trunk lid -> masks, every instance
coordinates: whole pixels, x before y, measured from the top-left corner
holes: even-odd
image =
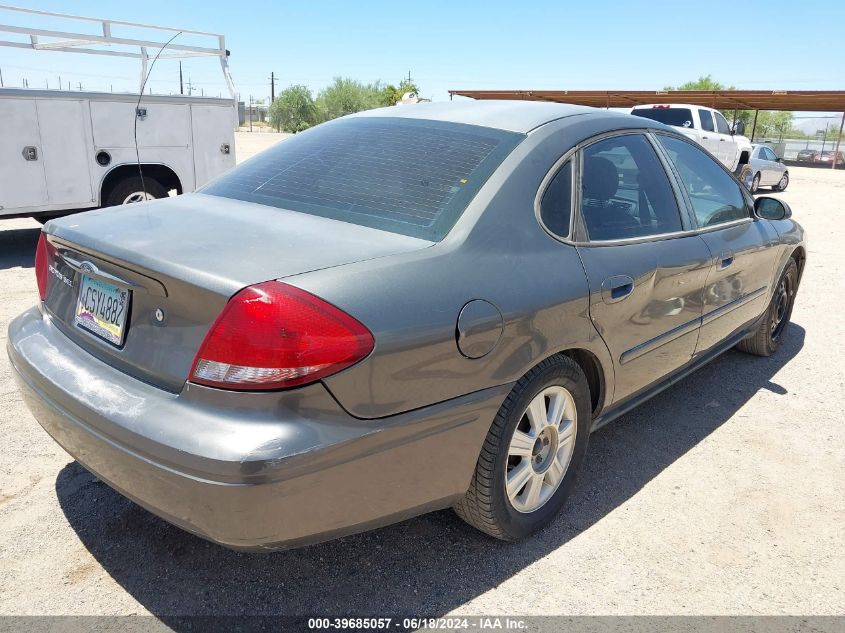
[[[409,252],[430,246],[431,242],[325,218],[202,194],[190,194],[150,203],[103,209],[51,221],[45,228],[50,243],[58,250],[50,271],[45,307],[66,335],[95,356],[133,376],[176,393],[185,382],[202,339],[230,297],[245,286],[344,264]],[[77,324],[77,303],[84,276],[101,288],[130,291],[121,342],[110,342]]]

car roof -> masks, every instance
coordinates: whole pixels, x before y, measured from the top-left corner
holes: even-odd
[[[467,124],[495,128],[515,132],[526,133],[546,123],[568,117],[587,114],[598,114],[625,117],[629,115],[583,106],[545,102],[510,100],[462,100],[445,102],[410,104],[375,109],[356,113],[352,117],[388,117],[433,120]]]

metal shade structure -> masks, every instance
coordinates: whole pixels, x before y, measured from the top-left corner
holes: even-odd
[[[629,108],[637,105],[654,104],[674,104],[685,103],[725,110],[764,110],[837,112],[845,112],[845,91],[767,90],[693,90],[689,91],[571,90],[449,90],[450,96],[462,96],[477,99],[534,100],[606,108]]]

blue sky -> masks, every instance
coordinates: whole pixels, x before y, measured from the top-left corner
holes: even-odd
[[[280,88],[299,82],[318,90],[338,75],[396,83],[410,71],[425,97],[444,101],[450,88],[595,89],[656,89],[709,74],[723,83],[746,89],[845,89],[845,56],[838,33],[845,20],[845,2],[827,1],[667,2],[662,1],[504,2],[489,1],[381,2],[254,2],[175,0],[147,0],[137,3],[96,0],[17,0],[17,6],[225,33],[233,75],[241,96],[268,97],[270,71],[276,72]],[[93,90],[137,90],[138,65],[134,60],[0,48],[0,68],[6,85],[19,86],[26,77],[30,87],[56,86],[59,80]],[[225,91],[217,64],[209,59],[184,61],[185,78],[208,95]],[[158,62],[149,84],[156,93],[178,92],[178,71],[174,62]],[[0,22],[22,24],[23,18],[0,11]],[[49,20],[39,20],[38,25],[53,26]]]

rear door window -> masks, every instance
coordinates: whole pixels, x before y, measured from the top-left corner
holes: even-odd
[[[701,126],[703,130],[710,131],[715,131],[714,124],[712,116],[709,111],[705,110],[700,110],[699,114],[701,121]]]
[[[659,133],[657,137],[677,169],[683,184],[689,196],[697,222],[700,227],[708,227],[749,217],[749,210],[739,184],[712,158],[697,146],[675,137]]]
[[[653,108],[646,108],[634,109],[632,112],[633,115],[642,117],[657,121],[672,126],[694,128],[691,111],[686,108],[655,107]]]
[[[284,141],[228,172],[202,189],[201,193],[236,199],[334,219],[434,241],[443,239],[483,184],[525,135],[517,133],[472,125],[396,117],[349,117],[323,124]]]
[[[543,224],[548,230],[560,237],[567,237],[570,232],[570,225],[572,202],[572,167],[571,160],[564,164],[550,182],[542,197],[540,211]]]
[[[602,241],[634,238],[682,231],[682,225],[678,204],[664,169],[649,141],[641,134],[616,136],[595,142],[584,149],[581,182],[581,213],[590,241]]]

